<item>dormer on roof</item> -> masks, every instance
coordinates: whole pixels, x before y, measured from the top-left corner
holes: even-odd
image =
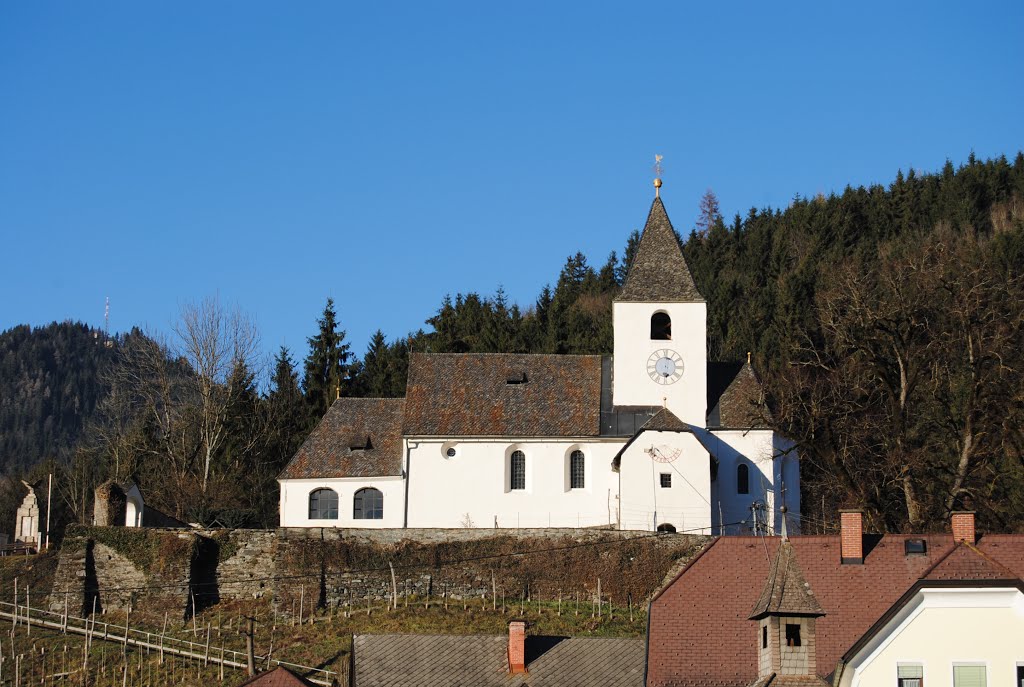
[[[659,196],[653,202],[635,254],[629,268],[623,288],[615,300],[621,302],[701,302],[705,300],[698,290],[687,265],[678,239]]]
[[[758,641],[758,654],[759,682],[774,676],[801,676],[816,677],[816,619],[825,614],[799,566],[791,543],[784,539],[771,565],[763,589],[748,618],[759,622]]]

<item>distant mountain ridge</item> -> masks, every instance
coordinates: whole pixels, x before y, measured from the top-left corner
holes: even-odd
[[[80,322],[55,322],[42,327],[20,325],[0,333],[0,474],[10,474],[27,470],[47,458],[65,460],[106,391],[102,374],[116,358],[117,340],[108,341],[103,332]]]

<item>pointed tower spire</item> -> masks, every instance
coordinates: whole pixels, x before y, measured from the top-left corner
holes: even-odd
[[[704,298],[698,290],[685,260],[677,237],[660,198],[655,197],[622,290],[615,300],[621,302],[703,302]],[[657,189],[660,180],[656,180],[655,184]]]

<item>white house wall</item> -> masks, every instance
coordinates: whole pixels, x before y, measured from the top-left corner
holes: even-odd
[[[972,589],[924,589],[861,651],[847,665],[840,683],[841,687],[867,687],[896,684],[898,664],[920,664],[923,668],[923,684],[929,687],[953,687],[953,665],[958,664],[981,664],[987,667],[987,685],[1015,685],[1016,668],[1024,661],[1024,596],[1018,589],[976,588]]]
[[[399,476],[391,477],[279,480],[281,527],[326,527],[395,528],[403,526],[405,506],[405,480]],[[368,487],[377,488],[383,494],[383,519],[353,519],[355,491]],[[339,494],[338,519],[309,519],[309,494],[318,488],[330,488]]]
[[[658,432],[648,431],[642,433],[623,454],[620,465],[622,514],[620,527],[631,530],[652,530],[661,525],[671,525],[678,531],[711,534],[711,501],[710,456],[694,435],[686,432]],[[674,461],[667,463],[655,462],[647,452],[653,446],[670,446],[681,451]],[[661,486],[662,473],[670,475],[671,486],[667,488]]]
[[[685,423],[704,427],[707,401],[706,303],[670,303],[664,304],[623,302],[613,304],[614,349],[613,368],[613,399],[616,406],[661,406],[664,398],[669,409]],[[681,379],[673,384],[662,385],[652,381],[647,372],[649,357],[665,347],[681,355],[684,369]],[[650,319],[657,312],[666,312],[671,319],[672,340],[650,340]]]
[[[496,441],[492,439],[408,439],[409,527],[588,527],[615,524],[617,515],[618,477],[611,469],[611,461],[625,440],[591,440],[557,439],[525,439]],[[526,459],[526,489],[512,490],[509,483],[509,464],[511,453],[521,449]],[[568,470],[570,454],[575,450],[583,451],[585,458],[584,489],[571,489]],[[456,456],[449,458],[446,451],[453,447]]]

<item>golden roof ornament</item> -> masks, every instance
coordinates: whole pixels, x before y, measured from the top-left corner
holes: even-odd
[[[660,197],[660,189],[662,185],[662,181],[661,177],[663,172],[662,162],[663,156],[659,154],[655,154],[655,162],[653,169],[655,174],[654,185],[656,194],[656,198]]]

